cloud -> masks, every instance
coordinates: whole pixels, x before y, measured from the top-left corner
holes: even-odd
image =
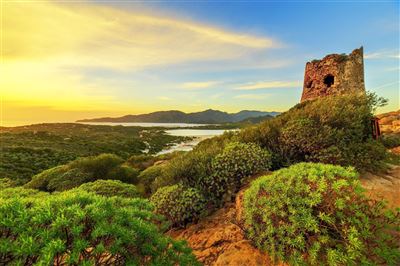
[[[242,95],[237,95],[233,97],[237,99],[242,99],[257,100],[261,100],[266,98],[270,96],[269,94],[240,94]]]
[[[280,88],[284,88],[301,87],[302,85],[301,81],[263,81],[259,82],[251,83],[241,85],[238,87],[233,89],[238,90],[254,90],[267,89]]]
[[[220,83],[221,82],[213,81],[202,81],[200,82],[187,82],[182,84],[181,87],[181,88],[190,90],[201,89],[209,88]]]
[[[373,89],[377,90],[375,89],[379,89],[389,87],[400,83],[400,81],[394,81],[396,82],[392,82],[381,85],[373,88]]]
[[[365,59],[400,59],[400,54],[398,50],[381,50],[383,51],[379,51],[366,54],[364,56]]]
[[[143,13],[137,10],[126,10],[94,4],[58,4],[53,2],[17,3],[4,3],[4,53],[4,60],[46,60],[46,62],[64,66],[83,66],[100,67],[124,70],[128,69],[140,69],[156,65],[176,64],[189,61],[218,60],[237,58],[258,51],[279,46],[277,42],[270,38],[245,34],[207,25],[175,18]]]

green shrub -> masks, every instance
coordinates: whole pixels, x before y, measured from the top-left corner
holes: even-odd
[[[108,198],[81,191],[60,193],[56,195],[29,200],[20,197],[11,199],[0,199],[0,261],[7,265],[130,265],[198,265],[190,250],[184,243],[175,241],[163,235],[152,221],[159,221],[158,217],[153,214],[151,205],[145,200],[116,197]]]
[[[92,182],[101,179],[107,180],[105,179],[119,180],[128,183],[137,183],[138,170],[123,165],[124,161],[116,155],[106,154],[102,154],[102,155],[91,157],[80,158],[65,165],[49,169],[33,177],[32,180],[25,185],[26,188],[32,188],[50,192],[55,191],[62,191],[71,189],[77,187],[86,182]]]
[[[244,200],[245,225],[248,231],[248,235],[260,249],[266,251],[277,260],[284,261],[296,265],[398,265],[400,261],[399,243],[393,235],[398,234],[400,217],[399,213],[385,209],[385,203],[369,200],[365,197],[357,179],[358,175],[352,168],[345,168],[338,166],[310,163],[301,163],[257,179],[245,193]]]
[[[387,155],[381,143],[372,139],[371,118],[376,107],[385,104],[385,100],[373,94],[348,94],[350,95],[331,96],[301,103],[284,113],[273,119],[265,121],[257,126],[242,130],[239,134],[241,142],[254,142],[273,153],[273,169],[278,169],[302,161],[319,162],[337,164],[344,166],[353,166],[360,170],[376,171],[381,169]]]
[[[155,181],[157,177],[162,176],[162,172],[164,167],[166,167],[162,164],[160,165],[154,165],[149,167],[140,173],[138,179],[138,183],[142,185],[143,185],[145,194],[150,195],[153,191],[153,193],[157,190],[152,189],[152,185],[154,181]],[[154,187],[159,187],[155,183]]]
[[[180,184],[175,184],[177,185],[163,187],[157,190],[152,196],[149,200],[155,205],[155,212],[164,216],[170,221],[172,226],[182,226],[199,218],[202,213],[204,212],[206,201],[204,197],[197,189],[193,188],[187,188]]]
[[[140,197],[140,193],[134,185],[124,183],[118,180],[95,180],[97,181],[86,183],[81,185],[78,189],[83,190],[88,192],[92,192],[96,194],[109,197],[116,196],[131,198]]]
[[[5,199],[24,198],[30,198],[34,199],[37,198],[41,198],[49,195],[48,193],[44,192],[34,189],[28,189],[21,187],[12,187],[8,188],[0,189],[0,199]]]
[[[16,183],[12,180],[8,178],[0,178],[0,190],[3,189],[13,187],[17,186],[16,185]]]
[[[254,144],[248,144],[236,142],[232,142],[227,145],[222,152],[215,157],[212,162],[212,175],[207,180],[207,191],[209,196],[212,196],[219,200],[223,198],[229,200],[231,199],[240,188],[246,178],[256,174],[270,169],[271,165],[271,156],[269,152],[260,148],[260,147]]]
[[[380,140],[385,147],[389,149],[394,148],[400,146],[400,135],[383,135],[380,139]]]

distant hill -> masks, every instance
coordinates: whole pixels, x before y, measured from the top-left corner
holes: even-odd
[[[77,122],[112,122],[116,123],[139,122],[164,123],[193,123],[214,124],[227,123],[240,122],[250,118],[255,118],[269,116],[275,116],[279,114],[279,112],[268,112],[244,110],[237,113],[230,113],[209,109],[201,112],[185,113],[177,110],[153,112],[154,113],[135,115],[127,115],[120,117],[114,117],[116,118],[109,117],[77,120]]]

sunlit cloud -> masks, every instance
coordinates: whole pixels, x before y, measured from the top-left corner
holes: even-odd
[[[76,119],[72,114],[73,110],[81,114],[85,112],[101,112],[108,110],[111,114],[116,112],[139,113],[153,110],[161,106],[157,101],[171,103],[174,99],[164,96],[156,97],[153,102],[139,100],[133,104],[126,95],[142,95],[144,82],[138,81],[142,86],[135,86],[135,81],[125,85],[123,80],[113,80],[111,72],[130,73],[172,65],[197,64],[209,62],[222,62],[228,60],[244,60],[253,54],[280,47],[280,43],[267,36],[260,36],[224,29],[213,25],[180,19],[176,17],[144,12],[136,9],[124,9],[100,4],[48,2],[41,1],[33,2],[8,2],[3,3],[3,62],[1,69],[0,85],[2,98],[10,103],[3,106],[4,119],[18,116],[23,117],[22,111],[37,110],[37,115],[45,118],[50,112],[60,114],[60,118],[70,115],[71,119]],[[188,89],[198,89],[210,87],[217,83],[209,82],[189,82],[183,86]],[[100,78],[85,72],[98,70],[107,71],[108,77]]]
[[[241,85],[233,89],[238,90],[257,90],[264,89],[283,88],[297,88],[302,86],[302,82],[300,81],[263,81],[259,82],[251,83]]]
[[[71,4],[67,5],[52,3],[27,3],[6,3],[4,9],[5,16],[4,25],[4,60],[45,60],[49,63],[71,66],[86,66],[122,69],[128,68],[135,69],[156,65],[171,64],[195,60],[229,59],[242,56],[256,50],[271,48],[278,45],[273,39],[234,32],[215,27],[177,19],[141,13],[140,11],[125,11],[121,9],[96,5],[83,4],[75,5]]]
[[[240,94],[242,95],[238,95],[234,96],[234,98],[239,99],[258,100],[260,100],[268,98],[271,95],[267,94]]]
[[[221,82],[213,81],[203,81],[199,82],[187,82],[181,85],[181,88],[189,90],[203,89],[212,87],[220,83]]]

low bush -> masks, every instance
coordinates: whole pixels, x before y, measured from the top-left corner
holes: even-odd
[[[398,211],[387,210],[384,203],[370,200],[365,197],[359,183],[357,173],[352,168],[312,163],[301,163],[257,179],[245,193],[244,200],[245,225],[247,229],[249,238],[262,250],[266,251],[276,260],[287,262],[294,265],[398,265],[400,261],[400,253],[398,240],[400,215]]]
[[[12,180],[8,178],[0,178],[0,190],[3,189],[13,187],[17,186],[16,185],[16,183]]]
[[[165,165],[154,165],[149,167],[140,173],[138,177],[138,183],[142,185],[144,187],[144,191],[146,195],[150,195],[150,194],[155,192],[159,186],[156,182],[153,186],[153,182],[155,182],[156,178],[162,176]]]
[[[380,140],[385,147],[389,149],[394,148],[400,146],[400,135],[383,135],[380,139]]]
[[[18,186],[20,187],[12,187],[0,189],[0,199],[5,199],[24,198],[30,198],[34,199],[37,198],[41,198],[49,195],[49,193],[41,191],[34,189],[28,189]]]
[[[199,218],[202,213],[204,212],[206,201],[204,197],[197,189],[193,188],[187,188],[180,184],[175,185],[162,187],[155,192],[150,199],[155,207],[155,212],[164,216],[170,221],[172,226],[182,226]]]
[[[131,198],[140,197],[141,195],[135,185],[127,184],[122,182],[118,180],[97,180],[93,182],[89,182],[81,185],[78,189],[104,196],[108,197],[117,196]]]
[[[32,180],[24,186],[27,188],[37,189],[50,192],[55,191],[63,191],[77,187],[86,182],[92,182],[101,179],[119,180],[128,183],[137,183],[138,170],[123,165],[124,161],[116,155],[108,154],[103,154],[98,156],[81,158],[71,162],[68,164],[49,169],[33,177]]]
[[[73,192],[69,191],[50,196],[33,199],[20,198],[0,199],[0,261],[6,265],[198,265],[189,248],[182,242],[175,241],[163,235],[152,221],[159,221],[159,217],[153,214],[151,204],[142,199],[132,199],[117,197],[108,198],[81,191]]]
[[[213,158],[223,150],[223,148],[227,142],[230,135],[223,135],[200,142],[192,151],[181,154],[171,159],[163,168],[160,176],[157,177],[152,184],[152,190],[155,191],[159,188],[166,186],[182,183],[188,187],[195,187],[202,191],[206,188],[206,181],[212,173],[211,164]]]
[[[222,153],[218,154],[212,161],[212,173],[207,180],[207,193],[210,197],[212,196],[218,200],[225,199],[230,200],[240,188],[246,178],[258,173],[269,170],[271,166],[271,154],[267,151],[254,144],[248,144],[236,142],[227,144]]]

